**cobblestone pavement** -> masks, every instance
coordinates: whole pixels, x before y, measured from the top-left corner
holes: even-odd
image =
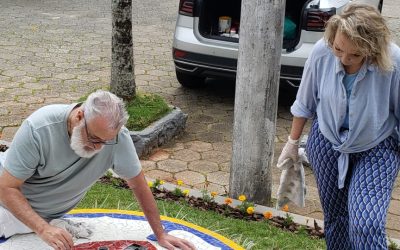
[[[107,85],[110,80],[111,32],[111,8],[109,0],[72,0],[68,1],[54,0],[1,0],[0,5],[0,139],[11,141],[20,123],[34,110],[42,106],[53,103],[70,103],[96,88]],[[179,0],[151,1],[134,0],[133,6],[134,26],[133,24],[136,81],[139,91],[158,93],[165,97],[170,103],[179,107],[189,115],[186,132],[174,142],[162,148],[142,161],[147,176],[172,181],[180,178],[189,186],[201,189],[205,188],[224,194],[228,189],[231,150],[234,94],[234,82],[209,80],[204,88],[191,90],[181,88],[175,76],[171,53],[172,37]],[[277,123],[275,158],[277,157],[287,137],[291,117],[288,111],[293,98],[293,92],[281,88],[281,93]],[[306,208],[292,210],[300,214],[321,219],[322,214],[314,179],[311,171],[306,169],[308,191]],[[400,239],[400,182],[398,177],[392,198],[387,225],[389,235]],[[395,0],[385,0],[383,11],[394,34],[396,42],[400,45],[400,30],[399,7]],[[274,190],[276,190],[280,172],[274,169]]]

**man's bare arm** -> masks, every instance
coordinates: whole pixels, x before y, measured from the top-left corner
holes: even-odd
[[[12,176],[5,168],[3,172],[0,176],[0,200],[5,207],[17,218],[36,233],[48,244],[56,249],[69,249],[73,247],[73,243],[71,235],[64,230],[50,225],[34,211],[20,190],[23,183],[23,181]]]
[[[190,250],[195,249],[194,245],[187,241],[182,239],[180,239],[168,234],[166,234],[162,226],[158,209],[152,193],[146,182],[143,172],[141,172],[138,176],[132,178],[127,181],[129,186],[132,190],[138,201],[160,245],[168,249],[175,249],[174,246],[186,250],[186,249]]]

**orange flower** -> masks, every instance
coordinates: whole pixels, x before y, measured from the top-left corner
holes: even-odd
[[[287,212],[289,211],[289,208],[287,204],[282,207],[282,211]]]
[[[226,198],[224,201],[224,203],[228,205],[232,203],[232,199],[230,198]]]
[[[247,213],[251,215],[252,214],[254,213],[254,207],[251,207],[251,206],[247,208],[246,211]]]
[[[244,201],[246,200],[246,196],[244,195],[240,195],[238,198],[239,200],[243,202]]]
[[[273,217],[272,214],[272,212],[268,211],[267,211],[263,214],[264,216],[264,218],[269,220],[270,219]]]
[[[217,192],[211,192],[211,196],[214,197],[217,195]]]

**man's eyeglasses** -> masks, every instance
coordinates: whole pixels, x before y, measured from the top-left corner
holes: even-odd
[[[84,119],[85,128],[87,136],[87,141],[93,144],[113,145],[118,144],[118,133],[117,135],[114,139],[110,140],[106,140],[106,141],[99,139],[93,138],[89,133],[85,117],[83,117]]]

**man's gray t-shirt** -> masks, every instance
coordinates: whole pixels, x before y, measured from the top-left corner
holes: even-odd
[[[17,132],[7,153],[4,167],[12,176],[25,181],[21,190],[34,210],[42,217],[48,220],[61,217],[78,204],[92,184],[98,180],[110,167],[121,177],[127,179],[137,176],[141,170],[141,166],[128,130],[124,127],[120,130],[118,145],[104,145],[102,150],[91,158],[83,158],[79,156],[71,149],[67,126],[67,119],[69,114],[76,105],[51,105],[43,107],[36,111],[25,120]]]

